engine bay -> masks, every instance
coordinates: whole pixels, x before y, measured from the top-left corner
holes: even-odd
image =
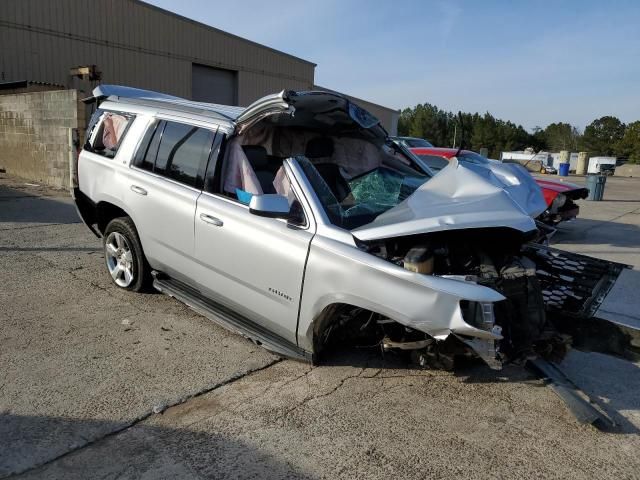
[[[361,346],[379,347],[384,352],[392,351],[407,355],[412,362],[421,367],[453,369],[458,357],[479,357],[492,368],[499,369],[505,363],[518,363],[537,357],[558,361],[562,359],[571,343],[572,326],[567,324],[567,318],[586,318],[593,314],[624,266],[619,264],[561,251],[532,242],[539,238],[536,232],[524,233],[506,228],[490,228],[438,232],[357,243],[362,250],[415,273],[462,280],[491,288],[506,297],[502,302],[486,303],[461,300],[460,305],[464,321],[476,328],[490,332],[500,341],[473,337],[453,332],[444,339],[432,337],[426,333],[400,324],[379,314],[360,309],[342,309],[337,320],[324,334],[323,343],[355,343]]]

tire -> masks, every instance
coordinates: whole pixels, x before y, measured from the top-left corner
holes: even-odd
[[[103,247],[107,271],[114,284],[123,289],[138,292],[147,290],[151,284],[151,269],[144,255],[137,231],[133,222],[130,217],[118,217],[108,223],[103,236]]]

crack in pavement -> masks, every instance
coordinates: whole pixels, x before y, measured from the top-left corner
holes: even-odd
[[[40,223],[36,225],[32,225],[16,227],[14,226],[6,228],[0,228],[0,231],[23,230],[26,229],[37,228],[48,227],[52,226],[67,225],[67,224],[61,223]],[[70,225],[76,224],[74,222],[73,224],[69,224]]]
[[[13,478],[28,473],[45,468],[49,465],[59,460],[119,434],[133,427],[156,414],[160,414],[167,409],[174,407],[233,383],[253,374],[269,368],[274,365],[283,361],[283,357],[278,357],[262,366],[247,370],[233,375],[227,379],[180,398],[159,408],[155,406],[132,420],[124,423],[119,427],[96,438],[90,439],[80,436],[86,440],[84,444],[78,445],[55,457],[38,464],[17,472],[13,472],[8,475],[0,477],[2,479]]]
[[[359,373],[355,375],[350,375],[341,379],[332,389],[327,392],[321,394],[308,396],[304,398],[298,403],[291,408],[287,410],[281,415],[275,418],[275,422],[288,416],[296,410],[304,406],[310,402],[317,399],[324,398],[333,394],[338,390],[345,384],[347,380],[358,378],[370,378],[368,377],[362,377],[362,375],[365,371],[367,367],[362,367]]]

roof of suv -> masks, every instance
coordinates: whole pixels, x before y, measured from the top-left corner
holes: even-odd
[[[279,113],[296,113],[297,122],[307,122],[309,128],[326,128],[340,125],[343,130],[355,127],[363,128],[375,137],[386,137],[387,134],[377,118],[342,95],[333,92],[317,91],[296,91],[286,90],[260,98],[247,107],[240,107],[193,101],[157,92],[116,85],[100,85],[93,90],[93,95],[83,101],[88,102],[104,102],[106,108],[115,108],[122,106],[126,109],[138,112],[151,109],[151,113],[158,112],[181,115],[186,114],[204,121],[214,120],[240,132],[254,123],[268,116]],[[291,114],[288,124],[295,123]]]
[[[200,115],[217,114],[216,116],[221,116],[230,121],[234,120],[247,109],[244,107],[240,107],[193,101],[157,92],[134,88],[116,85],[99,85],[93,91],[93,95],[85,100],[87,102],[106,99],[110,101],[130,103],[140,105],[157,107],[183,111]]]

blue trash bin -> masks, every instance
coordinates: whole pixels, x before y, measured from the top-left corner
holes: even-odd
[[[604,175],[588,175],[586,178],[586,185],[589,190],[589,193],[586,199],[592,201],[602,201],[607,177]]]
[[[568,176],[569,172],[570,164],[568,163],[560,163],[559,166],[558,172],[560,176]]]

